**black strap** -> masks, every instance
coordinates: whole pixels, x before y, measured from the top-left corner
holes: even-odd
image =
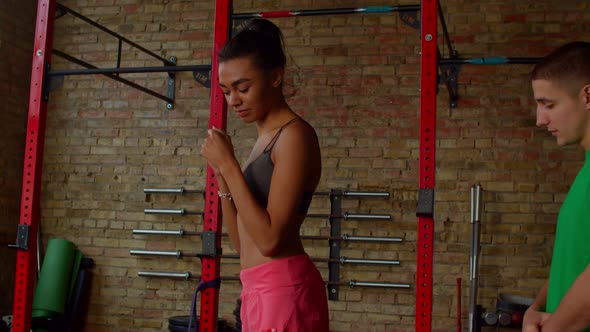
[[[201,279],[194,293],[193,294],[191,306],[190,313],[188,328],[188,332],[196,332],[199,330],[195,328],[198,324],[195,327],[193,321],[197,321],[196,307],[197,309],[197,297],[199,292],[206,289],[211,288],[220,288],[221,280],[220,278],[217,278],[206,282]]]
[[[279,128],[278,132],[275,134],[271,140],[267,145],[264,150],[264,152],[267,152],[271,150],[274,146],[284,128],[298,120],[301,117],[296,117],[292,119]]]

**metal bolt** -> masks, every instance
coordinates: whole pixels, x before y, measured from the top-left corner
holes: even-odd
[[[331,289],[331,293],[335,294],[336,293],[336,289],[332,288],[334,289]]]
[[[427,34],[425,37],[426,42],[427,41],[431,41],[433,38],[431,34]]]
[[[174,80],[173,79],[169,79],[169,83],[167,84],[172,85],[174,84]]]
[[[169,102],[166,106],[168,110],[171,110],[173,107],[174,106],[170,103]]]
[[[37,56],[42,56],[43,53],[42,50],[37,50],[36,52]]]

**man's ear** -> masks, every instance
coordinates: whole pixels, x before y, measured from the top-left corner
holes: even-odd
[[[590,84],[586,84],[582,89],[582,97],[585,104],[587,110],[590,110]]]

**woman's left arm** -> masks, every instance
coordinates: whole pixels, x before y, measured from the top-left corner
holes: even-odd
[[[584,330],[590,327],[590,266],[587,266],[585,270],[580,274],[562,299],[556,310],[542,324],[542,332],[551,332],[555,331],[564,332],[575,332]]]
[[[274,165],[268,202],[266,209],[259,205],[247,186],[241,170],[234,158],[219,161],[219,168],[232,194],[233,200],[245,230],[252,239],[262,254],[269,257],[275,256],[280,252],[282,240],[293,232],[298,231],[298,224],[294,222],[298,205],[301,200],[305,190],[306,179],[310,176],[309,160],[317,148],[317,141],[312,128],[303,123],[297,123],[285,128],[272,150]]]

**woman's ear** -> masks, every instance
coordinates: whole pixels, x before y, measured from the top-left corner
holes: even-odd
[[[277,88],[281,86],[283,82],[284,74],[284,68],[277,68],[273,70],[272,75],[272,85]]]

